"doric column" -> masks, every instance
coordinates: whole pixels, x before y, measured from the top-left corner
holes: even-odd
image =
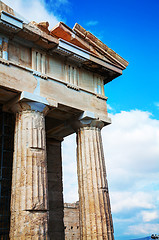
[[[80,213],[81,240],[97,239],[100,240],[114,240],[113,231],[113,227],[111,211],[106,173],[105,163],[102,143],[101,132],[101,128],[105,125],[101,121],[85,117],[87,118],[82,119],[78,122],[77,139],[77,163],[78,175],[79,191]]]
[[[48,195],[47,172],[46,150],[45,127],[45,118],[43,113],[46,109],[45,105],[31,102],[20,102],[15,105],[13,109],[17,112],[16,115],[16,119],[14,143],[13,171],[12,178],[11,208],[11,217],[10,240],[26,240],[31,239],[36,240],[44,240],[48,239]]]

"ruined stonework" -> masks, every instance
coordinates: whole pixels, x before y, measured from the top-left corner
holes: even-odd
[[[68,240],[80,240],[80,232],[79,215],[79,202],[75,202],[77,203],[65,203],[64,206],[64,221],[65,235],[65,239]]]
[[[12,153],[11,147],[5,148],[5,144],[7,138],[5,121],[0,122],[2,131],[1,138],[0,187],[0,207],[6,207],[0,219],[0,235],[4,239],[9,239],[9,225],[10,227],[10,240],[40,240],[50,239],[55,240],[74,239],[87,240],[91,239],[106,240],[114,240],[113,227],[106,172],[101,135],[101,129],[111,123],[107,109],[107,97],[104,91],[104,85],[121,75],[128,65],[128,62],[77,23],[72,29],[60,21],[56,26],[51,26],[51,30],[47,27],[52,23],[44,22],[29,22],[0,0],[0,100],[1,112],[14,114],[16,118],[14,137],[14,147],[12,175],[8,173],[8,185],[5,184],[7,171],[3,169],[11,169],[12,163],[12,154],[9,159],[10,168],[5,166],[5,152],[9,151]],[[77,137],[77,162],[79,193],[79,211],[76,204],[64,206],[63,197],[61,143],[65,137],[74,133]],[[7,211],[7,231],[3,220]],[[6,189],[11,189],[12,181],[12,191],[8,193]],[[78,225],[78,213],[80,221]],[[9,207],[11,212],[10,216]]]
[[[12,182],[11,207],[11,226],[10,239],[26,239],[30,238],[34,235],[34,239],[48,239],[48,195],[47,172],[46,149],[45,129],[45,125],[43,113],[28,110],[16,113],[15,135],[14,144],[13,171]]]

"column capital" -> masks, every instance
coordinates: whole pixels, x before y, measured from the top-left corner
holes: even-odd
[[[48,108],[55,108],[57,107],[57,103],[53,100],[52,99],[48,102],[49,101],[45,98],[35,94],[23,91],[23,92],[10,101],[4,105],[3,106],[3,110],[6,111],[11,111],[15,113],[23,111],[37,111],[42,113],[45,115],[47,114],[50,109]]]
[[[87,112],[82,113],[79,117],[79,118],[73,121],[71,125],[72,125],[73,129],[77,132],[79,129],[84,128],[88,128],[88,129],[92,128],[96,128],[101,130],[104,126],[104,122],[94,116],[94,113],[86,111]]]
[[[9,109],[13,112],[16,113],[17,113],[25,111],[30,111],[28,112],[33,111],[43,113],[45,116],[48,113],[49,109],[49,107],[44,104],[38,102],[26,101],[20,101],[16,103]]]

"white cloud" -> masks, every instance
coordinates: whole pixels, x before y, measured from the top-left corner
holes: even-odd
[[[114,115],[111,115],[112,119],[112,125],[105,127],[102,134],[107,165],[109,175],[110,179],[115,180],[120,177],[126,177],[129,185],[129,176],[131,180],[134,176],[134,182],[133,180],[132,185],[137,182],[141,176],[149,180],[151,175],[151,183],[155,178],[156,174],[159,170],[158,168],[159,150],[159,121],[149,118],[151,117],[150,113],[137,110],[136,111],[124,112],[119,113]],[[118,171],[119,175],[117,176]]]
[[[144,222],[149,222],[153,220],[155,220],[159,218],[159,214],[158,211],[142,211],[141,214]]]
[[[151,209],[155,208],[155,206],[153,202],[153,195],[152,197],[149,193],[141,192],[130,192],[124,191],[126,192],[120,191],[112,191],[111,194],[112,212],[114,213],[125,212],[129,210],[136,209]]]
[[[50,25],[50,28],[54,27],[60,20],[59,18],[52,13],[46,10],[44,3],[44,0],[34,0],[30,1],[20,0],[3,0],[3,2],[4,2],[15,10],[15,11],[26,19],[30,21],[34,21],[39,22],[44,21],[48,21]]]
[[[136,225],[132,225],[128,227],[127,235],[128,233],[128,235],[131,234],[136,235],[140,234],[151,235],[152,233],[156,234],[154,233],[158,233],[159,225],[159,224],[140,224]]]
[[[151,114],[150,113],[137,110],[127,112],[122,112],[117,114],[111,115],[113,124],[103,129],[103,143],[105,152],[105,156],[107,168],[109,188],[110,192],[112,211],[115,216],[115,224],[119,221],[123,220],[129,216],[130,222],[122,222],[128,230],[127,235],[135,234],[149,234],[156,230],[159,225],[155,223],[151,224],[157,217],[156,215],[159,210],[157,197],[159,194],[159,181],[158,177],[159,171],[159,166],[158,162],[159,156],[159,121],[151,118]]]

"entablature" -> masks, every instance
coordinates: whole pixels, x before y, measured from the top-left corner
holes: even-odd
[[[7,10],[6,5],[2,4],[0,8],[1,12],[1,21],[0,28],[5,32],[9,33],[13,41],[15,37],[19,37],[23,41],[27,40],[28,41],[50,54],[50,52],[54,52],[58,53],[61,57],[68,58],[74,62],[76,62],[89,71],[97,73],[104,77],[104,85],[108,82],[121,75],[123,70],[125,69],[128,64],[129,63],[104,44],[92,34],[84,29],[78,24],[75,24],[74,28],[70,29],[68,26],[61,22],[50,31],[49,31],[48,27],[49,23],[41,23],[31,22],[29,23],[23,19],[18,18],[12,9]],[[2,25],[8,24],[10,27],[10,31],[6,30]]]
[[[30,46],[26,46],[26,43],[24,44],[18,39],[13,40],[6,37],[3,37],[0,33],[0,39],[3,43],[0,47],[2,49],[1,60],[4,63],[3,59],[8,60],[7,64],[17,65],[21,68],[28,69],[33,72],[34,75],[39,76],[45,79],[49,78],[64,83],[68,87],[78,91],[81,89],[84,91],[89,92],[94,94],[98,94],[104,97],[104,76],[101,75],[95,72],[90,71],[82,66],[80,62],[76,61],[71,57],[67,57],[59,55],[56,51],[48,52],[43,49],[36,47]],[[90,56],[85,52],[85,58]],[[3,49],[4,42],[7,46]],[[78,54],[80,54],[81,49],[77,49],[79,50]]]

